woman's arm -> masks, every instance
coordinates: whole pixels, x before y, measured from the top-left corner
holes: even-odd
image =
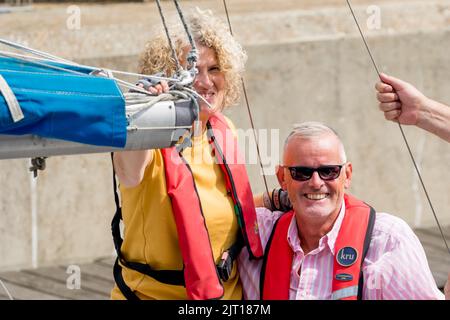
[[[113,156],[113,162],[115,171],[119,179],[120,184],[128,188],[136,186],[140,184],[143,178],[146,167],[152,162],[153,158],[154,150],[140,150],[138,151],[127,151],[115,152]]]
[[[138,150],[136,151],[127,151],[115,152],[113,156],[113,162],[115,171],[121,184],[122,185],[129,188],[134,187],[140,184],[143,178],[146,168],[153,160],[154,150]],[[153,94],[158,95],[169,91],[169,87],[166,81],[162,80],[161,82],[153,86],[144,86],[141,82],[137,85],[143,88]]]

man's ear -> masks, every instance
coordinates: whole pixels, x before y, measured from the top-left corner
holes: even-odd
[[[352,165],[349,161],[345,166],[345,174],[346,176],[344,184],[345,189],[346,189],[350,188],[352,176]]]
[[[276,168],[276,173],[278,181],[280,185],[283,190],[287,190],[286,186],[285,177],[285,171],[283,167],[279,165]]]

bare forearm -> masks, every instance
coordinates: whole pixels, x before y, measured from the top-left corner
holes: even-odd
[[[450,143],[450,107],[436,101],[428,99],[427,103],[421,111],[421,114],[418,121],[417,126],[434,134]]]
[[[264,207],[263,194],[264,193],[260,193],[262,194],[254,195],[253,200],[254,198],[254,203],[255,207]]]
[[[129,151],[115,152],[113,157],[115,170],[121,184],[127,187],[133,187],[139,184],[142,180],[144,175],[145,169],[152,160],[153,156],[153,151],[149,150],[141,150],[137,151]]]

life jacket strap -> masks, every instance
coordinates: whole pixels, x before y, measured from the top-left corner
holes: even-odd
[[[115,281],[117,285],[121,292],[127,300],[134,301],[140,300],[138,296],[128,287],[123,278],[122,273],[122,268],[118,262],[118,258],[117,257],[113,268],[113,273]]]
[[[228,281],[231,275],[234,261],[236,260],[240,252],[244,245],[243,240],[241,235],[238,239],[230,248],[223,252],[221,259],[216,266],[219,275],[222,281]]]
[[[370,210],[369,219],[365,238],[364,242],[362,258],[362,263],[364,262],[368,252],[370,245],[376,218],[376,211],[373,207],[369,206]],[[358,285],[358,289],[357,300],[361,300],[363,299],[363,295],[364,279],[362,268],[362,264],[361,263],[361,268]]]

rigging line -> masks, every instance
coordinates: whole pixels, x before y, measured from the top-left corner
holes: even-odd
[[[439,231],[447,249],[447,251],[450,255],[450,249],[446,239],[443,232],[435,211],[428,193],[419,170],[407,139],[405,135],[401,123],[397,122],[399,128],[404,141],[406,145],[407,149],[412,161],[416,172],[419,178],[422,187],[424,191],[435,220],[438,226]],[[358,21],[354,12],[351,4],[349,0],[346,0],[348,6],[350,10],[354,20],[357,26],[362,39],[364,43],[368,53],[372,61],[372,63],[379,78],[381,79],[379,70],[376,64],[370,49],[367,43],[364,35],[361,29]]]
[[[192,48],[196,50],[196,46],[191,33],[188,26],[185,21],[183,13],[179,5],[178,0],[174,0],[174,3],[176,7],[178,14],[185,30],[187,34],[188,38],[189,41],[192,47]]]
[[[4,290],[7,294],[9,299],[11,300],[15,300],[14,299],[7,288],[2,280],[0,278],[0,283]]]
[[[47,61],[48,63],[48,60],[42,60],[34,61],[30,56],[30,59],[24,58],[26,57],[18,58],[14,57],[11,53],[2,51],[0,51],[0,56],[16,58],[16,59],[25,61],[31,64],[35,64],[36,65],[45,67],[50,69],[54,69],[59,71],[63,71],[74,74],[84,76],[86,76],[86,74],[81,72],[66,68],[50,64],[43,62],[37,62],[40,61]]]
[[[158,80],[163,80],[173,82],[178,82],[181,80],[174,78],[164,77],[153,75],[149,75],[138,73],[129,72],[111,69],[80,64],[72,61],[66,60],[68,61],[63,63],[66,65],[82,68],[91,69],[95,71],[104,71],[106,70],[111,72],[114,74],[120,74],[129,76],[142,77]],[[16,58],[20,60],[25,60],[29,62],[33,60],[40,61],[47,63],[54,60],[50,60],[38,57],[29,56],[12,52],[0,50],[0,55],[2,55],[13,58]]]
[[[257,137],[252,115],[249,103],[249,101],[245,84],[243,77],[241,75],[241,82],[243,90],[244,97],[246,104],[249,117],[252,128],[253,134],[255,140],[258,158],[262,172],[265,188],[266,191],[269,196],[269,191],[266,177],[264,169],[262,162],[261,155],[259,147],[259,142]],[[229,30],[231,35],[233,35],[233,33],[226,2],[226,0],[223,0],[223,3],[227,19]]]
[[[192,94],[193,95],[200,99],[207,105],[209,109],[214,109],[212,105],[201,95],[196,92],[196,91],[186,87],[182,89],[185,90]]]
[[[0,39],[0,43],[14,48],[20,50],[24,50],[22,51],[28,52],[37,56],[43,57],[57,62],[64,63],[71,62],[69,61],[64,59],[56,56],[51,55],[51,54],[34,49],[28,47],[20,44],[9,41],[4,39]]]
[[[181,71],[183,69],[182,68],[178,59],[173,43],[171,38],[169,32],[166,22],[165,17],[163,13],[162,8],[160,2],[160,0],[156,0],[156,1],[161,19],[162,23],[163,24],[167,39],[172,53],[172,57],[176,65],[177,72]]]
[[[153,75],[149,75],[137,73],[121,71],[119,70],[107,69],[105,70],[111,71],[114,75],[114,73],[119,74],[126,75],[130,76],[143,77],[156,80],[164,80],[170,82],[179,82],[180,80],[175,78],[158,76]],[[98,69],[99,71],[104,70],[103,68],[91,67],[83,65],[83,67],[94,69]]]
[[[174,3],[176,7],[179,16],[186,33],[187,33],[188,39],[190,43],[191,47],[190,54],[188,58],[188,62],[190,60],[191,63],[193,63],[193,67],[195,67],[195,63],[197,62],[198,53],[196,45],[188,26],[186,22],[182,11],[179,5],[178,0],[174,0]]]
[[[77,75],[84,76],[89,76],[85,73],[73,70],[68,68],[60,67],[46,63],[48,60],[37,59],[30,57],[24,56],[16,59],[28,62],[28,63],[46,67],[46,68],[53,69],[60,71],[63,71]],[[120,79],[113,76],[113,77],[108,78],[116,81],[120,85],[126,88],[135,90],[147,95],[152,95],[151,93],[143,89],[136,85]],[[0,56],[17,58],[13,56],[16,55],[8,52],[0,51]],[[91,69],[96,69],[95,67],[88,67]],[[87,66],[77,65],[80,67],[85,67]],[[98,69],[99,71],[103,69]],[[44,62],[37,62],[42,61]]]

